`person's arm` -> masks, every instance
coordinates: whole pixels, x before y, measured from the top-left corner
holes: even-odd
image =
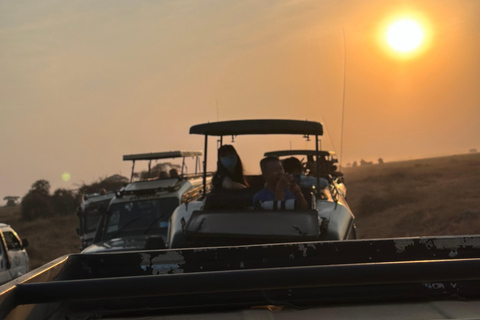
[[[284,201],[285,197],[284,195],[285,189],[288,185],[288,181],[285,175],[281,177],[277,183],[275,190],[275,201]]]
[[[233,181],[228,177],[224,177],[222,184],[222,187],[226,189],[234,190],[245,189],[246,187],[245,185]]]
[[[303,210],[308,210],[309,208],[308,202],[306,200],[301,190],[301,189],[297,183],[295,183],[291,177],[289,177],[288,182],[289,182],[288,185],[289,190],[292,192],[297,199],[299,203],[300,208]]]

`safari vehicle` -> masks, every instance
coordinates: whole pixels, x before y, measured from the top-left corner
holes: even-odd
[[[72,254],[61,257],[35,270],[0,287],[0,319],[10,320],[145,319],[420,319],[478,319],[480,312],[480,236],[457,236],[312,242],[221,247],[139,251],[92,254]]]
[[[8,225],[0,222],[0,284],[10,281],[29,272],[29,257],[25,249],[28,245],[28,239],[20,239],[15,231]]]
[[[310,207],[310,210],[300,210],[291,203],[271,203],[253,204],[253,195],[264,187],[263,176],[249,176],[248,180],[250,187],[242,190],[228,190],[215,188],[209,193],[205,193],[201,200],[185,203],[178,207],[172,215],[168,241],[169,248],[212,246],[301,241],[336,240],[344,240],[355,237],[355,218],[345,200],[344,196],[333,183],[324,189],[314,187],[302,190]],[[243,120],[216,122],[197,125],[190,128],[190,134],[200,134],[205,136],[204,173],[206,170],[208,136],[219,137],[219,144],[222,145],[224,136],[285,134],[290,135],[300,135],[307,138],[312,136],[315,142],[316,172],[321,172],[320,165],[319,138],[323,133],[322,123],[310,121],[288,120]],[[320,175],[316,176],[318,187],[320,184]]]
[[[132,171],[130,183],[115,193],[115,197],[110,201],[107,212],[101,216],[93,241],[94,243],[81,252],[90,253],[104,251],[109,251],[164,248],[171,214],[185,199],[194,199],[201,195],[203,177],[199,174],[200,165],[199,156],[203,155],[201,151],[171,151],[155,153],[126,155],[122,158],[126,161],[132,161]],[[152,160],[182,158],[181,173],[172,177],[167,175],[157,178],[152,178],[145,180],[134,181],[135,161],[148,161],[149,177],[150,173]],[[195,158],[195,173],[188,174],[185,161],[187,157]]]
[[[83,197],[82,202],[77,211],[77,213],[79,220],[79,227],[77,230],[77,234],[79,235],[83,249],[92,244],[94,236],[96,232],[98,224],[102,215],[106,213],[109,203],[115,196],[115,191],[109,191],[104,194],[98,193],[88,194]]]
[[[339,160],[335,158],[336,153],[333,151],[329,151],[319,150],[317,157],[316,158],[320,160],[318,175],[317,173],[315,156],[317,153],[315,150],[281,150],[277,151],[271,151],[264,154],[265,157],[273,156],[279,158],[297,156],[304,157],[300,160],[306,171],[308,171],[308,175],[314,177],[318,176],[325,179],[342,193],[346,200],[346,193],[347,189],[344,180],[344,174],[338,170],[337,164]]]

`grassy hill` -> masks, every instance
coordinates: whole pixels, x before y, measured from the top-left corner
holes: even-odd
[[[345,169],[348,202],[357,219],[357,234],[359,238],[379,238],[415,236],[480,234],[480,153],[389,163]]]
[[[345,169],[348,202],[357,219],[357,236],[362,239],[413,236],[452,235],[476,234],[480,232],[480,153],[380,164]],[[60,216],[30,221],[21,221],[20,207],[0,208],[0,222],[11,224],[21,237],[29,239],[30,245],[27,249],[30,256],[32,269],[65,254],[79,251],[80,243],[75,230],[78,223],[76,215]]]

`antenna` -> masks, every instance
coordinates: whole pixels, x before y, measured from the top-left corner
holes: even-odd
[[[341,171],[343,158],[343,137],[344,117],[345,104],[346,78],[346,41],[345,32],[344,28],[342,28],[343,32],[344,48],[344,73],[343,90],[342,111],[342,116],[341,133],[341,137],[340,156],[339,167],[339,171]]]
[[[326,122],[324,118],[322,117],[321,116],[322,122],[322,123],[326,131],[326,132],[328,135],[330,142],[332,144],[333,150],[336,152],[337,151],[333,140],[327,125],[325,124]]]

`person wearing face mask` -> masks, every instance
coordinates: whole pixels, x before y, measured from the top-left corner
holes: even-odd
[[[316,187],[317,183],[317,178],[310,176],[305,176],[303,173],[303,166],[300,160],[294,157],[289,157],[291,158],[284,159],[282,162],[285,172],[291,175],[293,179],[299,186],[303,188],[307,188]],[[320,178],[320,190],[328,186],[328,182],[325,178]]]
[[[243,166],[241,160],[238,155],[235,149],[232,145],[222,145],[218,150],[218,155],[217,170],[213,178],[212,183],[215,187],[233,190],[246,189],[248,185],[244,177],[243,170]]]

